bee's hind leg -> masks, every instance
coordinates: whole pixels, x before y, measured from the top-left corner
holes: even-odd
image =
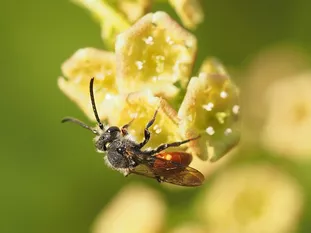
[[[176,142],[165,144],[160,145],[158,148],[152,150],[146,151],[145,151],[147,155],[153,155],[158,153],[170,147],[177,147],[181,145],[197,139],[201,136],[196,136],[198,137],[188,139],[183,141]]]
[[[123,172],[124,177],[127,177],[131,174],[130,169],[123,169],[122,174]]]

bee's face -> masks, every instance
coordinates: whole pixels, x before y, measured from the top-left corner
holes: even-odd
[[[111,126],[113,127],[109,127],[101,136],[102,140],[106,142],[111,142],[119,137],[121,132],[119,128],[115,126]]]
[[[113,127],[109,127],[105,132],[101,134],[96,142],[96,146],[98,150],[105,151],[107,149],[106,146],[107,143],[110,143],[119,138],[121,134],[121,132],[119,128],[115,126],[111,126]]]

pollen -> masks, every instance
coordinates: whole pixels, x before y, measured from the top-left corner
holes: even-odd
[[[215,132],[214,128],[211,126],[210,126],[206,128],[206,133],[210,135],[213,135]]]
[[[166,38],[166,42],[170,45],[174,44],[174,42],[170,36],[167,36]]]
[[[169,162],[172,158],[172,155],[168,154],[165,156],[166,161],[167,159]]]
[[[157,134],[161,133],[162,129],[157,123],[153,128],[156,134]]]
[[[224,133],[226,136],[230,135],[232,133],[232,129],[231,128],[227,128]]]
[[[238,105],[234,105],[232,109],[232,112],[235,114],[239,114],[240,106]]]
[[[136,61],[135,63],[136,65],[138,70],[142,70],[143,68],[144,62],[140,61]]]
[[[148,45],[153,45],[154,44],[154,40],[152,36],[148,36],[147,38],[143,38],[143,41]]]
[[[214,106],[214,104],[210,102],[207,104],[202,106],[205,110],[209,111],[213,111],[212,110]]]
[[[220,97],[224,99],[228,97],[228,93],[224,91],[223,91],[221,92],[220,93]]]

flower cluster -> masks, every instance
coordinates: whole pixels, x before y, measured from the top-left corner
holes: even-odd
[[[155,123],[151,129],[152,136],[148,146],[153,148],[162,143],[167,143],[201,135],[200,139],[179,149],[190,152],[204,160],[216,161],[236,145],[239,139],[239,129],[237,124],[239,113],[238,91],[223,66],[216,59],[207,58],[203,63],[197,76],[191,77],[197,50],[197,42],[196,37],[179,25],[167,14],[163,12],[149,13],[139,19],[130,14],[131,6],[140,7],[137,12],[144,12],[147,8],[147,1],[119,1],[114,6],[104,1],[91,1],[77,0],[77,2],[88,8],[100,20],[103,31],[107,32],[107,24],[113,24],[108,27],[120,29],[115,37],[115,52],[110,52],[92,48],[86,48],[80,49],[69,58],[62,66],[63,77],[59,78],[58,82],[60,89],[80,107],[90,119],[94,120],[89,97],[88,83],[91,78],[95,77],[95,96],[100,119],[105,120],[111,125],[123,125],[134,119],[129,131],[138,140],[142,140],[144,126],[152,117],[155,110],[159,107],[159,113]],[[193,13],[198,6],[194,1],[184,1],[179,5],[174,1],[170,1],[187,25],[191,28],[202,20],[202,16]],[[107,14],[118,18],[118,21],[107,20]],[[127,27],[124,22],[134,22],[133,26]],[[191,2],[191,7],[186,7]]]
[[[90,11],[94,18],[98,21],[101,26],[101,35],[104,42],[109,48],[114,48],[116,37],[118,34],[127,29],[150,10],[152,6],[153,0],[72,0],[73,2]],[[181,19],[186,28],[195,29],[204,19],[204,14],[202,9],[200,0],[169,0],[169,2]]]
[[[197,38],[175,22],[170,16],[163,12],[146,13],[152,4],[147,0],[74,0],[90,11],[100,23],[102,30],[102,37],[107,47],[114,48],[114,51],[105,51],[93,48],[78,49],[62,66],[63,77],[59,78],[58,83],[61,90],[81,108],[90,120],[95,121],[89,97],[89,80],[95,78],[95,96],[100,119],[111,125],[121,126],[134,119],[129,130],[130,134],[138,140],[142,140],[144,127],[152,117],[156,109],[160,109],[155,122],[150,129],[152,136],[147,146],[153,148],[162,143],[177,141],[200,135],[199,139],[179,148],[195,155],[191,165],[207,176],[228,161],[229,155],[213,165],[201,160],[216,161],[226,154],[238,143],[240,136],[239,120],[240,116],[239,91],[222,64],[216,59],[207,57],[202,63],[197,73],[192,74],[197,51]],[[103,210],[94,222],[93,233],[113,232],[163,232],[178,233],[189,232],[254,233],[259,232],[288,233],[296,230],[304,202],[303,191],[296,179],[280,169],[266,162],[226,169],[209,184],[201,188],[198,197],[187,200],[187,219],[180,224],[166,226],[174,212],[168,209],[164,199],[158,191],[144,185],[130,184],[121,190]],[[311,114],[310,101],[311,75],[309,71],[302,73],[292,69],[293,63],[301,60],[295,56],[287,60],[287,54],[274,52],[263,56],[253,63],[246,78],[252,83],[243,90],[248,97],[244,99],[244,138],[249,143],[253,138],[257,144],[277,153],[300,159],[310,158]],[[185,27],[193,29],[204,19],[198,0],[168,0],[182,20]],[[184,188],[174,190],[174,195]]]

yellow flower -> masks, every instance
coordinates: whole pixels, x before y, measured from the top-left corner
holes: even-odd
[[[150,127],[151,137],[146,147],[155,148],[164,143],[169,143],[182,140],[183,139],[180,135],[178,128],[178,120],[176,111],[170,107],[170,105],[163,99],[154,96],[151,91],[145,91],[131,93],[127,96],[126,101],[118,106],[118,111],[111,113],[111,124],[121,126],[126,124],[132,121],[129,130],[130,135],[137,141],[142,141],[144,137],[144,129],[147,124],[152,118],[156,110],[158,109],[158,113],[154,124]],[[185,146],[181,147],[177,149],[180,150]],[[173,150],[177,150],[174,147]]]
[[[292,159],[304,159],[306,158],[311,159],[311,142],[310,144],[311,133],[311,71],[303,74],[294,76],[290,78],[286,78],[278,80],[271,84],[268,89],[265,98],[268,108],[266,122],[261,136],[263,144],[268,148],[280,154],[286,155]]]
[[[206,59],[200,70],[198,77],[194,77],[190,80],[185,97],[178,112],[178,116],[181,120],[180,127],[183,136],[188,138],[200,134],[201,138],[195,141],[190,142],[190,151],[194,154],[205,160],[216,161],[230,150],[234,146],[239,142],[239,129],[237,124],[240,108],[238,97],[238,90],[227,74],[223,66],[217,61],[213,59]]]
[[[152,4],[152,0],[117,0],[117,5],[118,7],[123,13],[130,22],[133,23],[135,22],[140,18],[146,13],[147,13],[149,9],[150,9]]]
[[[116,37],[117,35],[130,27],[130,25],[134,23],[151,9],[152,5],[152,0],[71,0],[76,4],[88,10],[101,26],[101,36],[106,46],[111,49],[114,48]],[[169,0],[170,3],[180,17],[185,26],[190,29],[195,29],[197,25],[204,20],[204,14],[200,2],[197,0],[181,0],[183,1]]]
[[[203,22],[204,18],[204,13],[201,5],[200,0],[169,0],[170,3],[183,22],[184,26],[190,29],[195,29],[198,25],[199,24]]]
[[[165,215],[166,207],[160,195],[155,190],[139,185],[129,185],[122,190],[108,205],[98,216],[93,226],[93,233],[156,233],[160,233],[165,219]]]
[[[90,119],[94,120],[94,114],[90,103],[89,84],[91,78],[95,77],[96,82],[95,89],[96,102],[98,106],[98,112],[101,119],[109,118],[111,112],[114,112],[122,100],[122,97],[120,96],[115,83],[116,68],[115,67],[115,56],[113,53],[91,48],[83,48],[85,49],[80,49],[71,56],[62,66],[62,71],[65,77],[66,78],[60,77],[58,80],[58,84],[61,90],[81,108]]]
[[[121,32],[130,27],[130,24],[124,15],[120,12],[118,8],[117,8],[107,1],[103,0],[71,0],[75,3],[87,9],[101,25],[101,35],[104,42],[108,48],[113,48],[115,43],[116,36]]]
[[[94,0],[74,0],[91,11],[101,23],[110,24],[119,28],[115,49],[115,53],[89,48],[80,49],[62,65],[62,71],[65,78],[60,77],[58,82],[60,89],[80,107],[90,119],[94,120],[89,94],[89,82],[91,78],[95,78],[94,93],[100,120],[107,120],[109,125],[115,125],[121,127],[136,118],[129,129],[132,136],[138,140],[142,140],[144,128],[159,106],[159,113],[155,123],[151,129],[152,136],[148,146],[154,148],[164,143],[168,143],[196,137],[200,134],[201,138],[184,145],[179,150],[187,150],[190,144],[190,152],[201,158],[216,161],[230,150],[239,141],[239,131],[235,123],[239,114],[239,105],[237,99],[238,92],[222,65],[214,60],[207,60],[202,66],[198,77],[193,77],[188,86],[186,95],[177,115],[176,111],[168,104],[180,105],[181,95],[189,81],[195,59],[197,48],[196,38],[179,25],[164,12],[149,13],[137,21],[133,26],[129,27],[123,19],[119,17],[118,5],[137,4],[141,6],[148,3],[141,0],[131,2],[131,0],[110,2]],[[107,15],[112,17],[107,22]],[[119,21],[111,22],[117,17]]]
[[[210,232],[218,233],[290,233],[294,231],[297,225],[302,208],[303,200],[302,192],[301,188],[294,179],[271,166],[267,165],[251,165],[228,170],[220,176],[218,176],[206,194],[202,195],[203,202],[198,205],[200,216],[205,220]]]
[[[248,145],[261,143],[257,136],[260,135],[263,126],[266,120],[269,102],[265,98],[267,90],[269,89],[270,84],[277,80],[278,80],[288,77],[294,76],[309,68],[309,64],[305,54],[301,53],[301,51],[287,46],[282,45],[276,47],[265,49],[259,52],[250,64],[245,73],[243,78],[244,82],[241,93],[244,95],[241,99],[243,106],[243,132],[242,143],[248,144]],[[279,104],[283,104],[282,100]]]
[[[196,38],[181,27],[164,12],[151,13],[146,15],[130,28],[122,33],[118,35],[116,43],[117,71],[117,82],[120,92],[131,92],[139,90],[151,89],[153,93],[162,95],[166,97],[173,97],[178,93],[178,89],[174,84],[179,81],[185,86],[191,73],[197,48],[196,43]]]

